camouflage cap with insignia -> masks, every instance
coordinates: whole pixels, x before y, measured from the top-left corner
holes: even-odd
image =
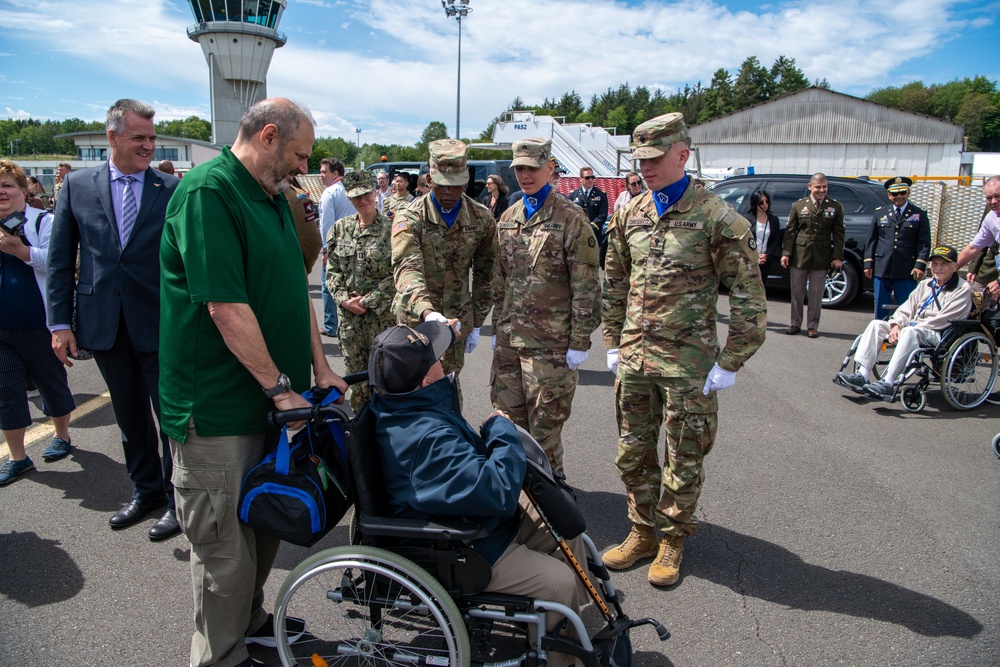
[[[347,197],[352,198],[361,196],[374,191],[375,187],[372,179],[372,172],[365,169],[353,171],[345,175],[342,179],[342,183],[345,189]]]
[[[443,186],[464,186],[468,183],[469,177],[467,162],[467,146],[464,142],[453,139],[440,139],[430,143],[428,147],[430,155],[429,162],[429,173],[433,183]]]
[[[540,168],[546,164],[550,159],[551,155],[551,140],[540,138],[529,138],[515,141],[512,148],[513,158],[511,163],[511,167],[526,166],[533,168]]]
[[[637,126],[632,135],[632,158],[641,160],[657,158],[667,153],[674,144],[686,139],[688,134],[682,113],[671,113],[656,117]]]
[[[894,178],[887,180],[884,185],[886,190],[891,193],[901,192],[909,190],[913,183],[913,179],[906,177],[894,177]]]

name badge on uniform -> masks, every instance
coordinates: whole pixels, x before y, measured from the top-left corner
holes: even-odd
[[[559,231],[563,230],[563,223],[545,223],[542,225],[542,229],[545,230]]]
[[[478,226],[463,226],[461,231],[468,232],[478,232],[480,231],[480,227]]]
[[[515,222],[500,222],[496,225],[498,229],[516,229],[520,226]]]
[[[701,230],[704,229],[704,221],[682,220],[670,220],[667,226],[670,228],[675,228]]]
[[[648,226],[652,226],[653,221],[646,217],[635,217],[631,218],[628,218],[626,222],[626,227]]]

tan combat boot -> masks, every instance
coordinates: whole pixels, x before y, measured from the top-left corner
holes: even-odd
[[[616,570],[628,568],[640,559],[649,558],[655,555],[657,550],[657,538],[655,529],[649,526],[633,524],[631,531],[622,544],[609,550],[603,554],[602,559],[605,565],[609,568]]]
[[[679,567],[681,563],[684,536],[665,535],[660,544],[658,553],[648,572],[648,580],[651,584],[659,586],[671,586],[679,580]]]

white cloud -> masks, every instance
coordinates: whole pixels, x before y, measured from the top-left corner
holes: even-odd
[[[947,40],[960,38],[963,29],[991,24],[991,17],[956,19],[960,0],[912,0],[894,5],[853,0],[764,4],[754,11],[733,11],[717,0],[655,1],[627,4],[621,0],[564,0],[560,2],[472,0],[473,13],[462,22],[462,135],[475,135],[517,95],[532,104],[574,89],[585,100],[623,82],[671,91],[701,80],[706,86],[717,68],[735,69],[751,53],[768,67],[778,55],[792,56],[810,79],[826,78],[834,89],[856,94],[895,82],[885,63],[904,63],[932,52]],[[401,4],[396,0],[291,0],[280,28],[290,35],[288,44],[275,52],[268,79],[268,93],[304,101],[316,115],[320,133],[355,139],[355,128],[364,128],[363,141],[412,144],[430,121],[441,121],[454,131],[458,23],[446,17],[437,0]],[[7,0],[0,11],[0,24],[25,35],[24,45],[41,53],[54,53],[91,63],[95,78],[94,95],[86,104],[98,119],[113,100],[142,85],[156,105],[159,119],[208,114],[208,74],[200,49],[187,38],[185,29],[194,21],[182,0],[103,0],[99,3],[62,0]],[[53,106],[69,107],[71,100],[58,100]],[[49,101],[37,97],[30,109]],[[82,116],[79,105],[69,115]]]

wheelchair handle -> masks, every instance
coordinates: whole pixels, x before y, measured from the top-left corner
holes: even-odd
[[[267,416],[268,425],[278,427],[290,422],[303,421],[310,421],[322,419],[328,416],[334,416],[339,419],[342,423],[347,424],[350,419],[343,409],[336,405],[328,405],[324,406],[316,406],[279,411],[270,411]]]
[[[349,374],[342,377],[346,384],[352,385],[368,381],[368,371],[360,371],[358,372]]]

